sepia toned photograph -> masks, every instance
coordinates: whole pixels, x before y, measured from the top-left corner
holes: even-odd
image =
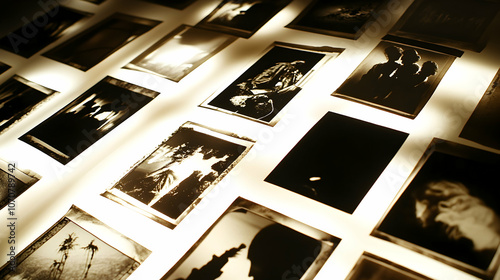
[[[249,38],[281,10],[291,2],[291,0],[224,0],[205,18],[198,24],[199,27],[224,32],[237,36],[245,38]]]
[[[347,38],[356,39],[360,37],[369,24],[377,19],[377,10],[388,0],[333,0],[315,0],[309,4],[305,10],[300,13],[298,17],[291,22],[287,27],[294,29]]]
[[[144,1],[154,3],[160,5],[177,9],[181,10],[187,7],[191,4],[197,0],[141,0]]]
[[[265,179],[265,181],[343,211],[352,214],[365,195],[378,178],[406,140],[408,134],[341,115],[329,111],[320,119],[281,161]]]
[[[105,279],[112,279],[121,280],[126,279],[141,265],[151,252],[137,243],[117,232],[77,207],[72,206],[65,216],[56,223],[23,251],[16,255],[16,268],[12,270],[9,262],[0,269],[0,278],[5,280],[24,279],[40,280],[53,279],[67,280],[82,279],[96,280]]]
[[[188,121],[183,125],[149,155],[138,163],[110,189],[103,194],[105,197],[132,208],[142,214],[168,227],[174,228],[213,187],[220,180],[234,167],[253,145],[253,141],[224,132],[211,129]]]
[[[182,25],[159,41],[124,67],[128,69],[140,71],[156,75],[177,82],[187,75],[211,57],[233,42],[237,37],[223,33],[198,28],[185,25]]]
[[[15,75],[2,84],[0,86],[0,134],[12,125],[30,113],[50,97],[56,93],[56,91],[37,84],[19,76]]]
[[[10,203],[13,202],[24,192],[41,179],[41,176],[30,170],[24,169],[20,169],[16,162],[8,162],[0,158],[0,210],[6,206]]]
[[[436,88],[456,57],[443,53],[388,41],[383,41],[377,45],[338,89],[331,95],[344,98],[407,117],[412,119],[416,117],[433,94]]]
[[[157,21],[135,17],[119,13],[116,13],[70,39],[43,54],[44,56],[54,60],[72,66],[85,72],[105,59],[110,55],[125,45],[148,31],[161,22]]]
[[[394,35],[456,48],[476,51],[481,52],[489,38],[494,31],[491,24],[498,15],[500,8],[500,4],[498,1],[484,0],[473,1],[465,0],[445,0],[439,1],[417,0],[410,6],[390,32]]]
[[[403,186],[402,192],[376,227],[372,235],[421,253],[484,279],[492,278],[498,267],[498,250],[500,243],[500,206],[498,202],[500,190],[494,187],[498,181],[497,174],[500,167],[500,155],[456,143],[435,138]]]
[[[62,164],[66,164],[76,157],[121,123],[138,111],[156,97],[159,93],[108,76],[96,84],[56,113],[19,138],[21,140],[37,148]]]
[[[270,125],[278,123],[278,114],[300,91],[311,75],[330,59],[335,58],[344,50],[327,47],[317,48],[279,43],[275,43],[263,56],[221,92],[215,93],[200,106],[239,116]]]
[[[2,74],[11,68],[11,66],[4,63],[0,62],[0,74]]]
[[[251,280],[276,279],[292,279],[309,280],[313,279],[341,240],[338,238],[294,220],[272,210],[239,197],[214,224],[179,261],[176,265],[163,276],[161,280],[176,280],[215,279],[222,280],[245,279]]]

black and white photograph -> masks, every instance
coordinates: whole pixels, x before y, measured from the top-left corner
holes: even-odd
[[[11,68],[11,66],[2,62],[0,62],[0,74],[2,74]]]
[[[19,168],[19,164],[16,162],[9,162],[3,159],[0,159],[0,210],[9,204],[9,203],[14,202],[13,206],[16,205],[15,201],[20,195],[41,179],[41,176],[31,170]]]
[[[292,219],[265,207],[239,197],[214,224],[179,261],[176,265],[165,274],[162,280],[178,280],[215,279],[222,280],[245,279],[261,280],[266,279],[289,279],[312,280],[341,240],[333,236]]]
[[[430,280],[432,279],[409,269],[390,261],[366,252],[360,257],[360,258],[346,280]]]
[[[66,164],[92,145],[121,123],[138,111],[156,97],[160,93],[107,76],[53,115],[20,137],[21,140],[37,148],[62,164]]]
[[[382,41],[370,53],[336,91],[331,95],[348,99],[410,118],[415,118],[431,97],[444,75],[455,59],[455,56],[413,46],[387,41]]]
[[[67,280],[84,279],[113,279],[120,280],[127,279],[144,261],[152,252],[109,227],[92,216],[73,205],[65,216],[56,223],[23,251],[16,255],[16,268],[12,270],[10,261],[0,269],[0,278],[5,280],[24,279],[40,280],[53,279]]]
[[[160,5],[177,9],[181,10],[187,7],[191,4],[197,0],[141,0],[144,1],[154,3]]]
[[[34,110],[50,97],[57,93],[55,90],[50,89],[19,76],[15,75],[0,85],[0,133],[1,133]]]
[[[148,31],[160,23],[159,21],[136,17],[120,13],[116,13],[93,26],[43,54],[44,56],[54,60],[71,66],[81,70],[86,71],[98,64],[120,48]]]
[[[44,48],[64,35],[66,30],[75,23],[83,19],[91,16],[91,14],[58,5],[56,7],[47,12],[37,16],[36,18],[8,34],[4,37],[0,39],[0,48],[16,54],[26,58],[29,58]]]
[[[332,112],[328,112],[311,128],[265,179],[265,181],[348,213],[352,214],[365,195],[378,178],[406,140],[409,134],[355,119]]]
[[[499,85],[500,81],[500,70],[499,70],[491,83],[474,110],[472,114],[464,126],[460,134],[460,137],[483,145],[497,149],[500,149],[500,133],[497,128],[500,127],[500,89]]]
[[[327,47],[317,48],[279,43],[275,43],[263,56],[228,86],[223,90],[213,95],[200,106],[214,109],[246,118],[273,126],[279,121],[277,115],[300,91],[311,75],[330,59],[335,58],[344,50]]]
[[[300,13],[298,17],[293,20],[287,27],[294,29],[352,39],[356,39],[360,37],[369,24],[377,19],[377,11],[387,0],[333,0],[314,0],[309,4],[305,10]]]
[[[500,5],[499,1],[483,0],[472,1],[468,0],[442,0],[438,1],[424,0],[417,0],[410,6],[390,32],[394,35],[456,48],[481,52],[485,46],[488,39],[494,31],[491,24],[498,15],[500,9]]]
[[[291,0],[224,0],[206,17],[197,25],[200,27],[228,33],[237,36],[245,38],[249,38],[281,10],[291,2]]]
[[[234,167],[253,145],[253,141],[248,139],[220,131],[214,130],[188,121],[183,125],[149,155],[139,162],[109,190],[102,195],[126,206],[131,206],[140,213],[168,227],[175,227],[213,187],[220,180]]]
[[[500,167],[500,155],[460,144],[435,138],[431,143],[412,173],[405,183],[399,196],[373,231],[373,235],[410,249],[482,278],[492,278],[498,267],[498,250],[500,243],[500,206],[498,202],[500,190],[495,187],[498,180],[497,173]]]
[[[186,25],[182,25],[166,36],[151,47],[128,64],[123,68],[150,73],[177,82],[187,75],[211,57],[233,42],[237,37],[223,33],[216,32]]]

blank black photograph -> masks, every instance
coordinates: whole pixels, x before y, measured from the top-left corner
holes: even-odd
[[[348,213],[353,213],[360,202],[407,138],[408,134],[344,116],[335,113],[329,112],[319,120],[285,157],[264,181],[274,184]]]
[[[11,68],[11,66],[4,63],[0,62],[0,74],[4,73],[5,72]]]
[[[187,7],[191,4],[197,0],[141,0],[144,1],[149,2],[164,6],[169,7],[170,7],[181,10]]]

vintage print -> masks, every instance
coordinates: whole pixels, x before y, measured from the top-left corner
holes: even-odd
[[[444,75],[456,57],[434,51],[386,41],[382,41],[363,61],[333,95],[355,101],[392,112],[410,118],[415,118],[430,98]]]
[[[217,279],[221,280],[244,279],[260,280],[265,279],[293,279],[312,280],[341,240],[335,237],[284,216],[267,208],[239,197],[201,238],[161,280],[174,280]]]
[[[435,138],[405,184],[402,192],[372,234],[421,253],[480,277],[491,278],[498,267],[498,248],[500,244],[500,206],[498,202],[500,190],[494,186],[498,180],[497,173],[500,167],[500,155]]]
[[[455,48],[472,50],[478,52],[482,50],[486,44],[488,39],[493,32],[491,24],[498,14],[500,7],[500,2],[492,0],[479,0],[475,1],[461,0],[442,0],[438,1],[424,0],[416,0],[408,9],[390,33],[394,35],[424,41]]]
[[[248,38],[250,37],[276,14],[291,2],[291,0],[225,0],[197,25],[200,27],[228,33],[237,36]]]
[[[61,163],[66,164],[85,150],[156,97],[160,93],[143,88],[108,76],[89,89],[70,103],[21,137],[21,140],[39,149]]]
[[[84,71],[88,70],[99,63],[117,50],[154,27],[161,22],[140,18],[118,13],[116,13],[85,31],[43,54],[44,56]]]
[[[387,0],[333,0],[315,0],[292,22],[287,27],[295,29],[348,38],[353,39],[358,39],[368,26],[370,21],[376,20],[377,16],[377,9]]]
[[[50,97],[57,92],[35,83],[27,80],[19,76],[15,75],[5,82],[0,85],[0,134],[17,121],[18,121],[31,112]]]
[[[11,66],[4,63],[0,62],[0,74],[2,74],[11,68]]]
[[[234,41],[237,37],[218,32],[182,25],[143,53],[123,68],[147,72],[177,82],[179,81],[204,62]]]
[[[265,181],[348,213],[352,214],[365,195],[378,178],[406,140],[408,134],[334,113],[328,111],[295,146],[265,179]]]
[[[210,129],[193,123],[188,122],[183,125],[169,138],[158,147],[148,156],[137,164],[109,190],[102,195],[120,203],[131,206],[136,210],[150,218],[169,227],[175,227],[190,211],[212,188],[219,180],[223,178],[240,159],[246,154],[253,144],[253,141]]]
[[[63,218],[28,247],[16,256],[16,269],[11,272],[11,264],[7,263],[0,271],[0,278],[5,280],[24,279],[42,280],[49,279],[71,280],[76,279],[87,279],[91,280],[110,279],[122,280],[128,278],[144,261],[152,252],[124,236],[78,208],[73,206]]]
[[[218,110],[250,119],[270,125],[275,125],[278,121],[277,115],[300,91],[310,76],[328,60],[340,54],[342,49],[325,48],[315,49],[307,49],[307,47],[275,43],[272,48],[225,89],[207,100],[200,106]]]
[[[144,1],[151,2],[160,5],[177,9],[181,10],[187,7],[191,4],[197,0],[141,0]]]
[[[41,176],[30,170],[21,170],[16,162],[8,162],[0,158],[0,210],[4,207],[13,202],[12,206],[15,206],[15,200],[25,191],[41,179]]]

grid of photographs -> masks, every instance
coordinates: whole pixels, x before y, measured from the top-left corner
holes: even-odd
[[[41,176],[30,170],[24,170],[20,169],[15,162],[8,162],[0,158],[0,210],[6,206],[10,203],[14,201],[20,195],[41,179]]]

